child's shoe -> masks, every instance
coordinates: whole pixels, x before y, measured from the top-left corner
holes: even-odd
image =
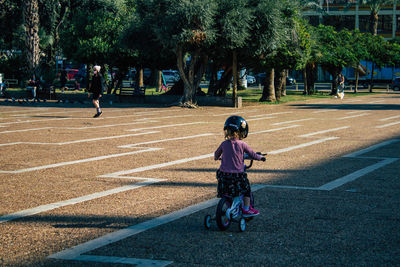
[[[247,210],[242,209],[243,218],[244,217],[253,217],[259,215],[259,211],[256,210],[251,207]]]

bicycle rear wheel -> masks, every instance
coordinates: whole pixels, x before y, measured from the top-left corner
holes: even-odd
[[[231,221],[226,215],[226,210],[231,207],[232,204],[230,200],[224,197],[222,198],[221,198],[218,204],[216,212],[216,219],[217,225],[221,231],[224,231],[229,228]]]

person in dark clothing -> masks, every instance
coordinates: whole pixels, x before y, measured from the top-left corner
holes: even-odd
[[[61,90],[63,93],[66,88],[66,84],[68,79],[68,75],[66,70],[62,70],[60,78],[61,88]]]
[[[99,117],[102,113],[99,100],[103,93],[105,84],[104,79],[101,73],[100,72],[101,67],[97,65],[93,68],[94,73],[89,89],[88,97],[90,97],[90,94],[92,94],[92,102],[96,109],[96,113],[93,118],[95,118]]]

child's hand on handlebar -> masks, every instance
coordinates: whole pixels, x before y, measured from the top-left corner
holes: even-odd
[[[261,159],[261,161],[265,162],[266,160],[265,155],[266,157],[267,153],[255,152],[258,154],[262,156]]]

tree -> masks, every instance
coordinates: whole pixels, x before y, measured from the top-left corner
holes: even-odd
[[[25,32],[25,43],[27,66],[27,72],[29,76],[36,74],[39,63],[40,52],[39,47],[39,13],[38,0],[30,0],[24,2],[23,9],[23,13]]]
[[[195,95],[205,71],[206,66],[208,62],[208,48],[215,42],[215,16],[217,8],[215,1],[209,0],[195,0],[191,1],[181,0],[166,0],[167,11],[161,26],[156,34],[163,47],[174,51],[176,55],[177,65],[184,84],[184,92],[181,101],[181,105],[191,107],[195,102]]]
[[[252,25],[252,31],[251,29],[252,39],[248,47],[250,55],[256,60],[254,62],[266,71],[266,78],[262,95],[259,101],[266,101],[270,102],[276,100],[274,85],[274,65],[273,59],[277,50],[285,39],[285,31],[283,27],[281,8],[284,2],[280,2],[271,0],[262,0],[258,1],[252,0],[251,5],[254,11],[254,17],[256,18]]]
[[[373,86],[374,72],[375,68],[381,68],[390,63],[391,62],[390,55],[387,50],[388,50],[389,43],[382,38],[384,37],[372,35],[371,33],[365,33],[365,41],[367,52],[366,60],[371,61],[372,63],[372,67],[370,81],[369,91],[372,92]]]
[[[173,50],[163,46],[163,41],[166,37],[159,33],[163,23],[164,18],[166,17],[167,5],[166,0],[154,0],[150,1],[146,0],[137,0],[135,3],[135,12],[133,15],[128,28],[124,33],[123,44],[127,47],[134,50],[137,54],[135,61],[139,70],[143,68],[143,66],[150,68],[159,74],[159,70],[176,67],[176,57]],[[176,92],[172,89],[168,92],[171,94],[182,94],[183,90]],[[161,86],[160,78],[158,78],[157,86]]]
[[[233,85],[232,92],[232,97],[234,105],[236,106],[237,96],[238,72],[238,65],[240,65],[240,59],[238,59],[238,53],[240,56],[242,50],[245,48],[250,40],[250,34],[251,24],[254,18],[250,6],[249,8],[248,0],[239,0],[235,1],[225,0],[219,0],[218,3],[217,21],[218,29],[218,39],[216,43],[218,47],[217,51],[224,50],[224,55],[229,55],[228,58],[231,58],[232,74],[233,78],[232,85]]]
[[[381,10],[382,6],[395,4],[393,0],[359,0],[359,3],[369,6],[370,10],[371,10],[370,17],[370,31],[373,35],[377,35],[378,21],[378,17],[379,11]]]
[[[1,2],[0,7],[0,33],[1,31],[0,40],[0,50],[12,50],[21,49],[24,47],[25,41],[24,43],[22,8],[23,2],[20,0],[6,0]]]
[[[318,62],[322,68],[329,72],[333,79],[332,84],[332,90],[331,94],[336,94],[337,87],[336,78],[338,74],[342,71],[343,67],[349,66],[358,59],[352,51],[351,41],[351,32],[345,29],[339,32],[335,31],[333,27],[329,26],[320,25],[315,29],[317,34],[318,48],[321,54]]]
[[[297,69],[295,70],[305,69],[310,57],[311,49],[311,41],[309,30],[307,27],[308,23],[301,18],[300,9],[298,3],[295,1],[286,1],[281,8],[282,20],[283,24],[281,27],[284,31],[282,44],[277,48],[276,53],[273,59],[275,71],[275,95],[277,100],[280,100],[281,95],[285,95],[285,85],[287,73],[287,69]]]
[[[366,35],[362,33],[357,30],[355,30],[350,33],[352,34],[350,42],[351,47],[354,54],[354,59],[355,61],[351,63],[351,65],[355,70],[356,79],[354,92],[357,93],[358,88],[358,84],[360,72],[361,64],[360,66],[360,61],[366,59],[368,56]]]
[[[61,36],[63,41],[61,45],[64,55],[68,58],[74,60],[79,63],[108,65],[115,66],[123,62],[125,63],[130,60],[135,56],[133,51],[121,45],[121,39],[122,33],[131,20],[132,8],[123,0],[86,0],[73,3],[74,12],[69,12],[68,23],[68,27],[63,30]],[[106,68],[101,69],[106,71]]]
[[[25,45],[25,30],[23,24],[22,8],[23,2],[20,0],[2,0],[0,6],[0,58],[0,73],[4,73],[5,77],[21,80],[25,79],[26,77],[22,70],[26,68],[26,56],[23,54]]]

